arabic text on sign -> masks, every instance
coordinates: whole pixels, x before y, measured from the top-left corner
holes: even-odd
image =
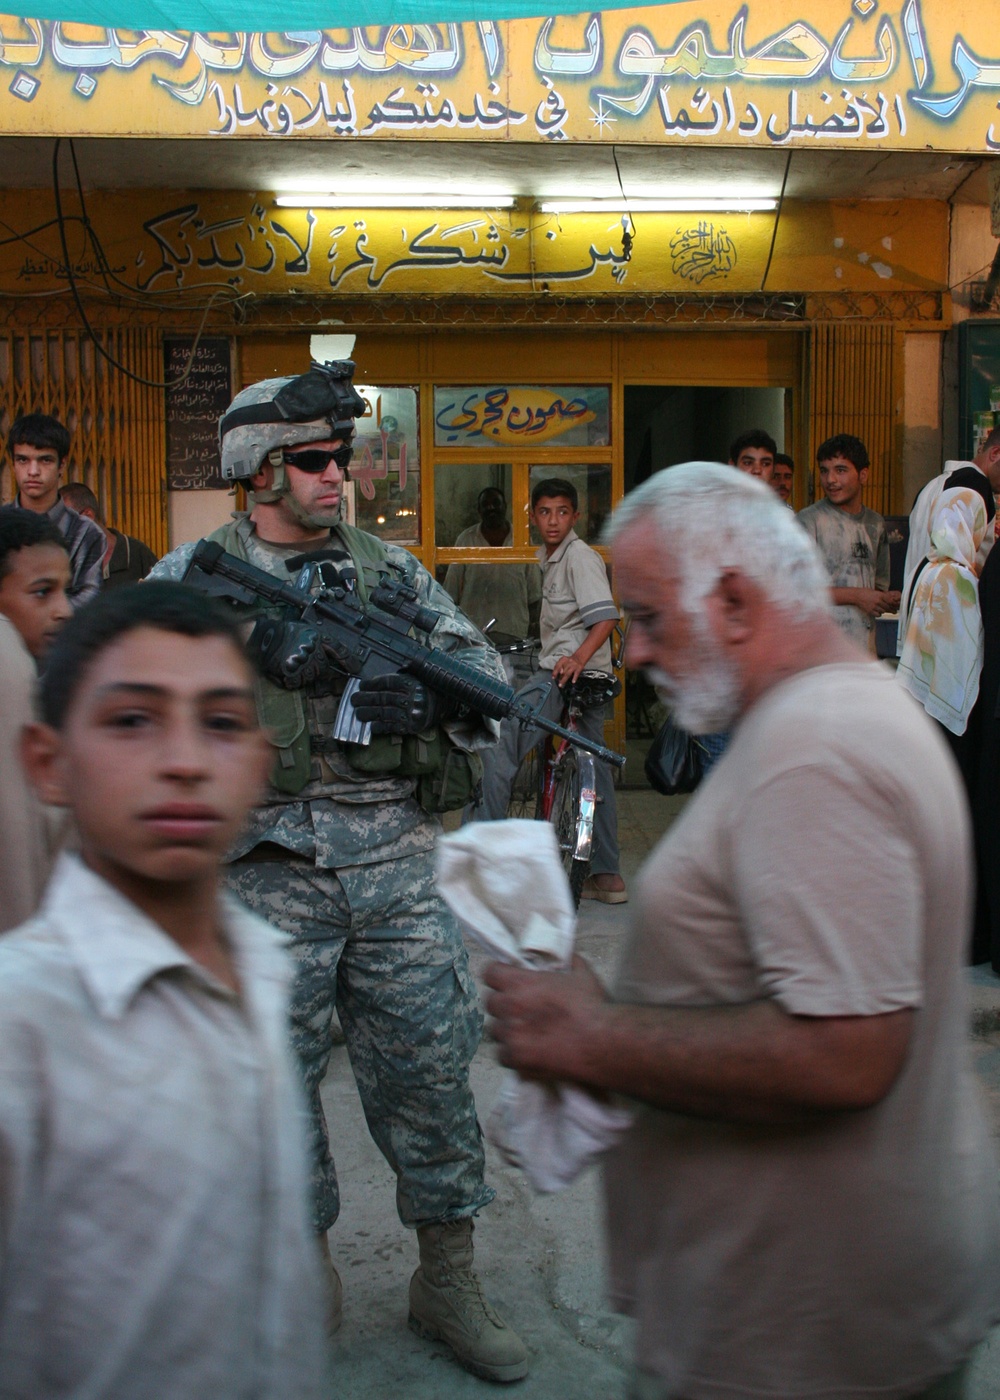
[[[453,389],[441,388],[435,389],[435,424],[437,442],[444,444],[477,440],[509,444],[564,440],[575,431],[595,423],[592,445],[607,445],[607,390],[595,386],[578,389],[537,386],[484,386],[475,388]]]

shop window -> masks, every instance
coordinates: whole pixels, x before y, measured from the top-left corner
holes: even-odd
[[[465,547],[483,547],[483,540],[471,538],[480,522],[479,499],[485,488],[497,488],[503,496],[506,507],[506,521],[511,521],[511,468],[509,464],[439,462],[435,463],[434,478],[435,518],[435,540],[438,548]]]
[[[420,495],[419,396],[417,388],[399,387],[357,386],[368,407],[368,412],[357,421],[354,456],[350,468],[354,523],[383,540],[416,546],[421,540]]]
[[[599,543],[604,525],[611,513],[611,466],[593,465],[550,464],[531,466],[530,471],[530,493],[542,481],[554,479],[566,482],[577,489],[580,517],[574,528],[579,536],[589,543]],[[541,544],[540,538],[532,526],[531,534],[532,544]]]
[[[610,443],[610,391],[608,386],[550,386],[494,385],[434,387],[435,445],[441,447],[486,447],[495,445],[530,448],[537,445],[568,447],[607,447]]]
[[[495,563],[453,563],[442,572],[443,585],[465,614],[499,646],[538,634],[542,578],[540,567],[532,563],[499,562]],[[530,656],[525,658],[530,669]]]

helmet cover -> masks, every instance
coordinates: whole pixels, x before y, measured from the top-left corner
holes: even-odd
[[[222,479],[242,480],[254,475],[264,463],[270,450],[333,438],[349,442],[354,432],[354,419],[367,411],[365,403],[353,388],[354,363],[348,360],[314,365],[305,375],[261,380],[238,393],[226,413],[218,420]]]

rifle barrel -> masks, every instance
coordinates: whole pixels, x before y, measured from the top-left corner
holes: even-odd
[[[534,715],[529,719],[520,722],[533,724],[546,732],[569,740],[573,745],[618,768],[624,768],[626,757],[581,734],[579,730],[571,731],[553,721],[541,716]]]
[[[391,629],[373,609],[364,609],[356,599],[342,600],[323,591],[306,596],[290,585],[227,553],[215,542],[202,540],[196,548],[192,562],[206,574],[220,574],[270,602],[290,605],[302,612],[311,611],[321,634],[325,622],[343,630],[361,650],[368,650],[392,662],[400,670],[406,670],[436,690],[457,699],[483,715],[499,720],[509,717],[565,739],[602,760],[620,768],[626,758],[575,731],[571,731],[517,703],[513,689],[467,663]]]

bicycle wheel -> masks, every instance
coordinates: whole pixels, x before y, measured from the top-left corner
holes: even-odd
[[[590,755],[569,748],[559,757],[550,819],[555,828],[563,865],[568,877],[574,908],[579,906],[584,883],[589,873],[592,853],[593,827],[596,798],[594,760]]]
[[[535,746],[527,754],[518,768],[513,781],[507,810],[508,817],[527,819],[534,819],[540,815],[539,807],[540,787],[540,746]]]

